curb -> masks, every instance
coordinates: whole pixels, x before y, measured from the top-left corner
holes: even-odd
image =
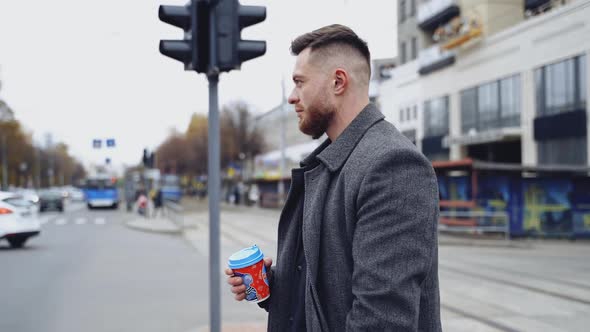
[[[179,227],[174,226],[174,228],[156,228],[151,226],[143,225],[136,223],[137,220],[133,220],[131,221],[125,222],[125,226],[131,229],[150,233],[155,233],[173,235],[182,235],[183,233],[182,229],[178,228]]]
[[[460,239],[440,239],[439,237],[438,244],[440,246],[456,246],[479,247],[487,247],[506,248],[510,248],[529,249],[533,247],[532,243],[525,243],[512,241],[496,240],[482,240]]]

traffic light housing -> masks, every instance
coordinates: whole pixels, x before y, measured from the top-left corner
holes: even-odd
[[[186,6],[178,6],[160,5],[158,15],[161,21],[168,23],[184,30],[185,35],[183,40],[161,40],[159,46],[160,53],[164,55],[184,63],[186,70],[193,70],[202,73],[206,73],[209,65],[209,8],[208,1],[202,0],[191,0]]]
[[[240,5],[238,0],[219,0],[212,12],[215,20],[216,33],[215,40],[212,41],[211,47],[216,47],[216,65],[221,72],[239,68],[243,62],[259,57],[265,54],[266,50],[266,42],[255,40],[241,40],[241,30],[247,27],[261,22],[266,19],[266,7],[262,6],[246,6]]]

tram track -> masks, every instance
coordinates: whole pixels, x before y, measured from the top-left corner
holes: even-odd
[[[475,262],[467,260],[460,260],[454,259],[454,261],[463,263],[467,265],[472,265],[482,267],[494,271],[500,271],[508,273],[525,277],[531,277],[536,279],[559,284],[563,284],[572,287],[590,291],[590,285],[574,282],[557,278],[548,277],[516,270],[499,267],[485,264],[479,262]]]
[[[516,282],[479,273],[477,273],[458,268],[452,267],[443,264],[439,264],[439,269],[456,273],[463,275],[470,276],[481,280],[485,280],[503,285],[521,289],[540,294],[546,295],[565,300],[585,305],[590,306],[590,301],[585,299],[566,294],[560,293],[555,291],[539,288],[540,287],[531,286]]]
[[[499,331],[506,332],[520,332],[520,330],[511,327],[506,325],[489,319],[463,310],[453,306],[447,304],[441,303],[441,308],[458,315],[478,322],[487,326],[495,328]]]

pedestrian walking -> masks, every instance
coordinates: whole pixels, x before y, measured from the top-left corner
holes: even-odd
[[[347,27],[340,25],[330,25],[300,36],[291,43],[291,51],[297,57],[292,79],[295,86],[289,98],[297,113],[300,131],[317,139],[326,134],[328,138],[292,172],[292,185],[279,222],[277,266],[273,267],[271,258],[265,258],[270,286],[270,298],[258,304],[269,312],[268,331],[440,331],[437,236],[438,192],[435,174],[430,163],[405,136],[398,131],[369,100],[370,53],[366,43]],[[234,276],[232,269],[227,269],[228,281],[237,300],[244,300],[246,290],[241,278]]]
[[[163,215],[163,202],[162,191],[160,187],[156,187],[158,188],[154,188],[154,193],[152,198],[154,209],[152,217],[154,218],[158,216],[162,217]]]

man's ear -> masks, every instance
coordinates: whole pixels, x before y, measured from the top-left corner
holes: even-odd
[[[349,81],[349,76],[347,72],[343,69],[339,68],[337,68],[334,73],[333,86],[333,90],[336,95],[341,95],[345,92],[348,87]]]

